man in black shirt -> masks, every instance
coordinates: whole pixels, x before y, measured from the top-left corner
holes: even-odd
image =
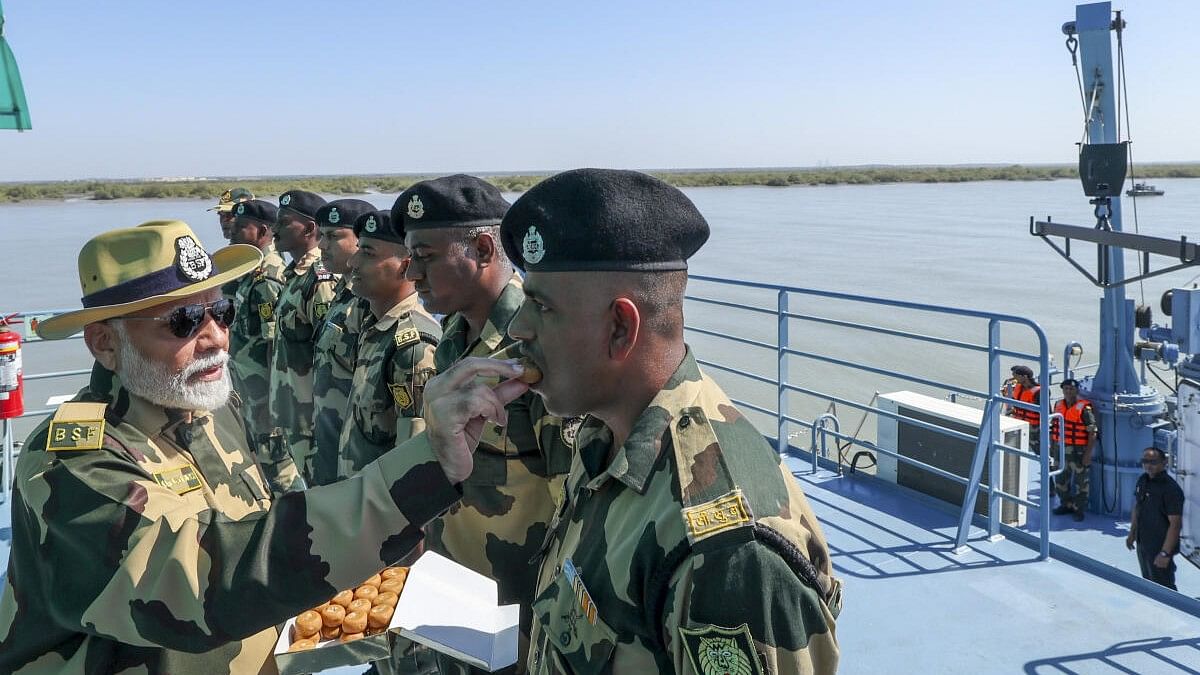
[[[1176,565],[1173,558],[1178,551],[1184,496],[1181,488],[1166,472],[1166,455],[1160,448],[1150,447],[1144,450],[1142,462],[1145,472],[1139,479],[1135,488],[1135,500],[1131,517],[1131,528],[1125,542],[1130,551],[1136,546],[1142,577],[1174,590]]]

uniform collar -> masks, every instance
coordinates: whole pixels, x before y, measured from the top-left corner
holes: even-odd
[[[411,312],[421,310],[418,294],[414,292],[399,302],[380,317],[372,324],[371,329],[381,332],[391,330],[400,319]]]
[[[684,358],[667,382],[637,419],[629,436],[606,469],[600,468],[612,445],[612,432],[603,423],[592,417],[587,418],[579,433],[577,445],[583,465],[589,476],[594,476],[588,486],[597,487],[610,477],[620,481],[640,494],[644,493],[651,474],[665,446],[664,437],[673,420],[680,416],[680,411],[694,406],[699,394],[698,388],[682,386],[688,382],[699,381],[702,377],[691,350],[687,346]]]
[[[470,345],[463,345],[463,354],[473,356],[486,356],[499,348],[506,338],[509,325],[524,301],[523,282],[520,276],[514,273],[493,305],[486,323],[475,342]],[[460,313],[455,313],[447,323],[445,339],[464,343],[469,326],[464,316]]]
[[[306,252],[299,260],[293,260],[286,269],[295,275],[302,275],[308,271],[320,258],[320,252],[319,248],[315,247]]]

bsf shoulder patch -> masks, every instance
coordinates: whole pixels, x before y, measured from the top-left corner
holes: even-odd
[[[266,302],[258,304],[258,312],[261,319],[268,320],[273,316],[273,304],[270,302]]]
[[[735,628],[725,628],[713,625],[704,626],[694,629],[679,627],[679,633],[694,670],[701,675],[762,675],[763,671],[747,623]]]
[[[748,502],[740,488],[736,488],[729,493],[710,501],[684,508],[682,512],[685,522],[689,543],[694,544],[704,539],[723,531],[739,527],[751,522],[753,518]]]
[[[420,341],[420,335],[417,329],[409,327],[395,333],[394,339],[396,347],[403,347]]]
[[[189,465],[178,467],[153,473],[154,480],[165,488],[180,496],[201,488],[203,484],[199,475],[193,467]]]
[[[107,406],[103,403],[69,402],[60,405],[48,428],[46,452],[98,450],[103,446],[104,430],[105,426],[104,417]]]
[[[403,384],[389,384],[393,399],[397,407],[402,409],[406,409],[413,405],[413,400],[407,386]]]
[[[315,320],[316,319],[319,320],[324,318],[328,312],[329,307],[329,303],[316,303],[313,310]]]

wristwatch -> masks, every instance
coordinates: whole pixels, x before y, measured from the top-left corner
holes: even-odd
[[[1162,557],[1169,558],[1173,555],[1165,551],[1160,551],[1157,556]]]

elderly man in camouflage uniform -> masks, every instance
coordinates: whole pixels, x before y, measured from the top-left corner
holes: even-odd
[[[525,389],[508,383],[493,390],[468,386],[482,376],[509,378],[519,370],[496,361],[467,364],[427,385],[425,409],[448,432],[388,453],[350,479],[320,489],[273,495],[249,448],[226,371],[228,328],[236,313],[216,289],[261,265],[261,253],[251,246],[230,246],[209,256],[183,222],[158,221],[98,235],[79,254],[84,309],[43,321],[37,330],[46,339],[65,338],[83,329],[85,343],[96,359],[91,384],[32,432],[18,463],[12,503],[12,551],[0,605],[0,672],[29,674],[136,673],[272,673],[277,624],[357,583],[410,552],[420,542],[422,525],[459,498],[458,484],[470,471],[472,441],[488,418],[505,421],[503,403]]]
[[[357,249],[357,240],[353,226],[358,217],[374,211],[375,207],[366,201],[355,199],[340,199],[329,202],[316,211],[316,219],[319,231],[318,246],[325,269],[339,277],[333,289],[333,299],[323,321],[318,323],[313,368],[313,460],[312,485],[323,485],[337,480],[339,447],[344,419],[347,414],[351,383],[353,379],[358,341],[364,327],[372,319],[368,303],[352,292],[348,262]]]
[[[569,470],[571,451],[568,441],[572,427],[545,412],[540,400],[530,392],[508,405],[508,426],[486,426],[476,454],[474,472],[464,484],[463,501],[428,529],[430,547],[498,582],[500,602],[521,604],[523,632],[528,630],[536,570],[529,562],[545,537],[565,473]],[[473,176],[457,175],[417,183],[400,195],[391,211],[392,223],[403,223],[406,245],[413,257],[407,272],[427,310],[450,315],[443,321],[443,336],[434,354],[438,373],[467,357],[486,356],[515,343],[507,334],[508,325],[522,303],[521,282],[500,247],[498,225],[508,206],[496,187]]]
[[[230,372],[234,387],[243,401],[243,412],[252,438],[261,443],[273,427],[269,411],[270,368],[276,323],[275,307],[283,285],[285,263],[274,247],[272,230],[277,216],[276,205],[262,200],[252,200],[237,205],[233,210],[234,220],[230,233],[230,243],[255,246],[263,253],[263,262],[251,273],[234,282],[234,306],[238,314],[230,329]]]
[[[410,258],[404,244],[404,230],[393,223],[388,211],[375,211],[359,217],[354,224],[354,234],[358,237],[356,253],[349,259],[354,293],[368,302],[372,319],[365,324],[359,343],[347,413],[342,430],[338,460],[339,479],[353,474],[401,441],[406,440],[425,428],[421,415],[423,386],[434,372],[434,350],[441,335],[441,326],[421,305],[412,282],[405,277]]]
[[[841,596],[823,533],[797,482],[762,436],[700,369],[684,338],[682,308],[688,258],[707,240],[709,229],[703,217],[680,190],[637,172],[585,169],[558,174],[531,189],[512,206],[501,225],[504,250],[525,272],[525,303],[508,328],[545,375],[534,387],[548,410],[561,415],[589,414],[576,436],[575,457],[563,499],[541,551],[529,669],[532,673],[829,673],[836,670],[839,653],[834,631]]]
[[[313,367],[317,329],[324,320],[333,299],[336,276],[324,267],[316,244],[318,233],[315,217],[318,209],[327,202],[312,192],[293,190],[280,195],[278,215],[274,230],[277,247],[291,255],[292,261],[284,272],[285,282],[276,309],[276,332],[271,373],[270,409],[273,422],[280,430],[273,442],[284,444],[306,482],[313,481]]]

